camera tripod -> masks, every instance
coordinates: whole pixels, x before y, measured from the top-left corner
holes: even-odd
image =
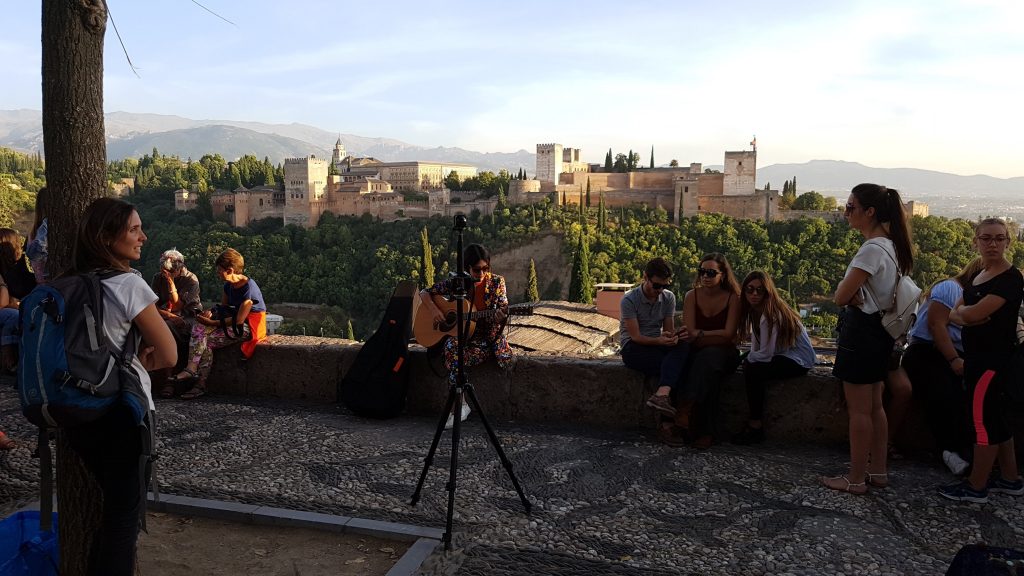
[[[442,539],[446,551],[451,551],[452,528],[458,469],[458,454],[461,432],[461,416],[463,403],[467,402],[478,415],[487,433],[488,437],[528,514],[531,509],[531,504],[525,495],[498,438],[479,403],[472,385],[466,380],[464,360],[465,347],[469,328],[464,309],[468,292],[472,289],[473,279],[465,270],[463,251],[463,232],[467,223],[465,215],[457,215],[452,229],[457,233],[457,275],[449,280],[453,298],[457,301],[456,311],[457,325],[457,367],[455,383],[450,383],[446,403],[426,457],[416,488],[411,499],[411,505],[415,506],[418,502],[428,470],[431,466],[449,414],[453,414],[452,443],[448,481],[446,485],[448,496],[445,530]]]

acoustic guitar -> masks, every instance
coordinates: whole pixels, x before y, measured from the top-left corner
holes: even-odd
[[[417,311],[413,326],[413,333],[417,343],[426,347],[431,347],[439,342],[446,336],[457,337],[457,300],[448,301],[439,295],[433,295],[434,304],[445,314],[445,321],[439,325],[435,324],[434,318],[427,306],[421,304]],[[467,338],[471,337],[475,329],[476,321],[493,318],[497,310],[493,309],[477,311],[470,311],[471,303],[468,299],[463,301],[464,319],[468,320]],[[509,306],[507,316],[532,315],[535,307],[531,304],[518,304]]]

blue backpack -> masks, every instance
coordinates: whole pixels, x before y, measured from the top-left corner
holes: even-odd
[[[100,282],[126,272],[115,269],[66,275],[33,289],[20,303],[20,352],[18,376],[18,389],[24,416],[39,428],[38,451],[40,457],[42,529],[48,530],[53,490],[49,440],[51,429],[77,426],[96,421],[120,404],[128,408],[142,438],[143,451],[140,457],[140,489],[144,502],[147,479],[152,469],[154,434],[154,425],[147,398],[133,363],[137,348],[138,332],[133,323],[121,348],[110,341],[103,329],[103,289]]]
[[[148,412],[148,403],[137,374],[132,366],[132,360],[136,353],[137,331],[133,324],[123,345],[118,347],[107,338],[103,329],[103,303],[101,281],[126,272],[104,271],[63,276],[32,290],[21,302],[20,330],[21,334],[18,382],[23,414],[33,424],[45,428],[73,426],[95,421],[104,415],[119,401],[131,409],[136,423],[142,424]]]

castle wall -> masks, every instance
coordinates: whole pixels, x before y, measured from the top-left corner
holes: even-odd
[[[287,158],[284,163],[285,179],[285,199],[284,224],[295,224],[307,227],[315,226],[321,212],[316,214],[311,208],[311,202],[323,202],[327,196],[328,164],[327,160],[310,156],[305,158]]]
[[[737,219],[749,219],[772,220],[776,212],[777,196],[773,199],[772,194],[761,191],[748,195],[741,196],[737,195],[703,196],[698,197],[698,212],[710,212],[724,214]]]
[[[559,182],[559,176],[563,171],[563,164],[564,152],[562,144],[552,143],[536,145],[536,179],[542,182],[554,184]]]

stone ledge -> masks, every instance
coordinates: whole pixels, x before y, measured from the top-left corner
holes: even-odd
[[[652,411],[642,406],[648,392],[639,373],[625,368],[618,358],[594,359],[557,356],[519,356],[514,367],[505,373],[492,362],[471,369],[469,376],[484,412],[495,422],[531,422],[583,424],[597,427],[627,429],[653,426]],[[218,349],[210,382],[211,392],[242,396],[271,397],[326,403],[335,403],[337,387],[361,349],[361,344],[350,340],[315,337],[273,335],[258,346],[253,358],[244,361],[236,348]],[[844,444],[847,440],[847,421],[840,382],[832,377],[829,369],[814,369],[805,377],[780,381],[769,386],[766,409],[766,429],[773,440]],[[440,358],[435,358],[431,367],[424,347],[412,345],[409,358],[410,380],[406,412],[411,415],[439,416],[447,397],[448,389],[443,370]],[[742,428],[747,412],[742,374],[734,374],[722,390],[720,428],[725,435]],[[930,447],[931,439],[918,405],[912,405],[904,430],[903,444],[913,449]],[[1024,448],[1024,414],[1017,413],[1016,426],[1019,448]]]

